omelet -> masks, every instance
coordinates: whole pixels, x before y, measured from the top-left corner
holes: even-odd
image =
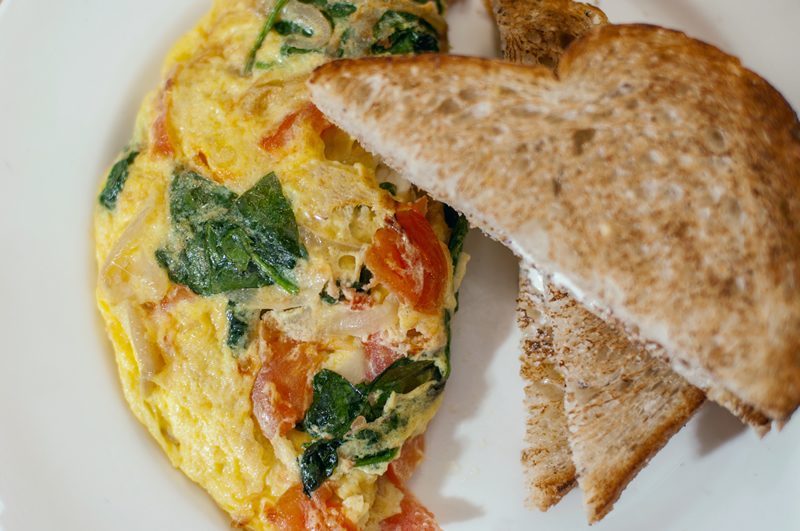
[[[447,46],[443,7],[438,1],[218,0],[208,14],[176,44],[164,62],[162,84],[144,99],[131,141],[101,184],[95,215],[98,304],[115,350],[124,394],[133,411],[179,469],[207,490],[238,527],[257,530],[344,529],[436,529],[432,515],[402,486],[424,454],[423,432],[439,405],[450,372],[449,323],[457,305],[456,292],[468,257],[461,252],[467,225],[463,217],[414,188],[332,124],[310,103],[305,81],[316,66],[339,57],[446,51]]]

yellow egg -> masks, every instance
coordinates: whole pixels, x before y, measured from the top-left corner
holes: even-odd
[[[438,407],[449,370],[449,320],[456,306],[453,277],[459,255],[465,225],[408,184],[397,192],[399,177],[329,122],[310,104],[304,82],[315,67],[336,57],[445,50],[444,20],[437,1],[267,2],[218,0],[209,14],[174,46],[163,67],[163,83],[146,98],[136,121],[133,139],[102,183],[95,215],[96,250],[99,273],[97,300],[115,350],[123,391],[133,411],[163,448],[173,464],[208,491],[237,525],[251,529],[303,529],[303,518],[323,518],[327,529],[379,529],[385,518],[399,518],[410,498],[400,485],[419,460],[402,446],[422,433]],[[268,30],[260,46],[256,43],[263,28]]]

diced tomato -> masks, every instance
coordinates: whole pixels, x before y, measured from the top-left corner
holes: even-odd
[[[415,470],[422,461],[425,453],[425,439],[423,433],[406,441],[401,448],[400,456],[389,464],[387,476],[392,483],[399,487],[403,485],[412,475]]]
[[[301,125],[307,124],[315,134],[319,135],[331,125],[324,116],[312,103],[308,102],[297,112],[292,113],[285,117],[281,123],[275,131],[261,140],[261,147],[268,152],[280,149],[290,140],[294,137]]]
[[[158,103],[159,115],[153,123],[150,130],[151,143],[153,147],[153,151],[157,154],[165,156],[174,156],[174,147],[169,132],[168,115],[169,111],[171,91],[174,84],[175,71],[173,73],[167,80],[160,94]]]
[[[383,339],[382,334],[379,332],[369,336],[366,342],[363,342],[367,356],[367,369],[365,375],[366,380],[371,381],[373,380],[395,361],[404,355],[402,351],[386,344]]]
[[[285,336],[266,321],[261,324],[262,347],[261,352],[262,366],[256,378],[252,391],[253,411],[265,436],[270,439],[287,434],[304,415],[311,403],[313,397],[312,378],[319,371],[323,358],[319,345],[313,343],[299,342]]]
[[[344,516],[341,510],[341,506],[334,503],[330,499],[332,494],[331,489],[324,485],[314,493],[311,499],[307,498],[298,484],[285,492],[278,500],[275,506],[267,510],[264,515],[265,519],[276,527],[278,531],[357,531],[357,527]]]
[[[441,529],[435,520],[433,514],[424,507],[408,489],[401,488],[404,497],[400,505],[401,512],[380,522],[380,531],[441,531]]]
[[[416,205],[400,205],[395,216],[398,226],[378,229],[374,234],[372,244],[366,253],[365,264],[379,282],[383,284],[403,302],[410,305],[419,312],[433,314],[438,311],[444,299],[447,280],[448,264],[442,247],[431,226]]]

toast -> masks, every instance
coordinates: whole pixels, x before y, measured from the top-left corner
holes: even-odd
[[[603,319],[664,356],[676,372],[712,397],[725,396],[730,409],[747,409],[770,420],[787,421],[800,402],[800,226],[796,214],[800,209],[800,125],[793,110],[775,89],[728,54],[676,31],[645,25],[599,27],[575,41],[563,55],[556,76],[546,68],[518,66],[492,60],[446,56],[336,62],[317,70],[309,84],[314,101],[328,116],[433,195],[465,213],[475,225],[507,244]]]
[[[625,487],[675,432],[687,422],[704,402],[704,395],[642,349],[628,341],[620,331],[606,325],[595,316],[579,306],[566,292],[560,291],[539,275],[534,266],[521,261],[518,321],[522,334],[521,359],[528,415],[523,463],[528,483],[528,506],[543,511],[559,500],[575,482],[576,467],[583,494],[584,507],[590,522],[598,521],[609,512]],[[538,64],[555,70],[566,47],[577,37],[594,27],[608,23],[605,13],[595,7],[566,0],[550,0],[535,2],[514,2],[494,0],[492,8],[500,30],[503,58],[515,63]],[[558,293],[558,311],[554,312],[545,303],[546,293]],[[564,384],[569,398],[565,414]],[[632,385],[631,374],[637,374],[636,385]],[[554,387],[558,382],[559,402]],[[552,401],[546,409],[539,406]]]
[[[553,332],[545,306],[544,293],[532,286],[531,279],[535,273],[530,266],[520,261],[520,289],[517,309],[518,325],[521,331],[521,375],[525,381],[525,406],[527,410],[525,445],[522,455],[523,470],[528,486],[527,506],[544,512],[556,503],[576,485],[576,470],[569,442],[569,427],[564,407],[565,383],[564,375],[557,365],[553,341]]]
[[[505,60],[515,63],[529,65],[540,64],[552,70],[556,68],[565,49],[578,37],[594,27],[608,23],[606,15],[599,8],[586,4],[569,0],[491,0],[491,9],[496,19],[500,35],[501,49]]]

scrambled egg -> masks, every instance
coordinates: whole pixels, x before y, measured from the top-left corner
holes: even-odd
[[[434,1],[269,2],[218,0],[210,13],[173,48],[164,65],[162,85],[147,97],[137,118],[133,139],[102,184],[95,216],[96,248],[99,271],[97,298],[115,350],[126,400],[175,465],[206,489],[238,526],[253,529],[300,529],[314,522],[321,529],[380,528],[381,522],[402,512],[402,483],[421,457],[418,438],[437,409],[449,370],[449,322],[466,259],[459,256],[464,223],[405,182],[331,124],[309,103],[304,81],[315,67],[338,56],[435,51],[446,49],[442,8]],[[333,399],[341,389],[350,393],[341,426],[324,420],[341,405]]]

